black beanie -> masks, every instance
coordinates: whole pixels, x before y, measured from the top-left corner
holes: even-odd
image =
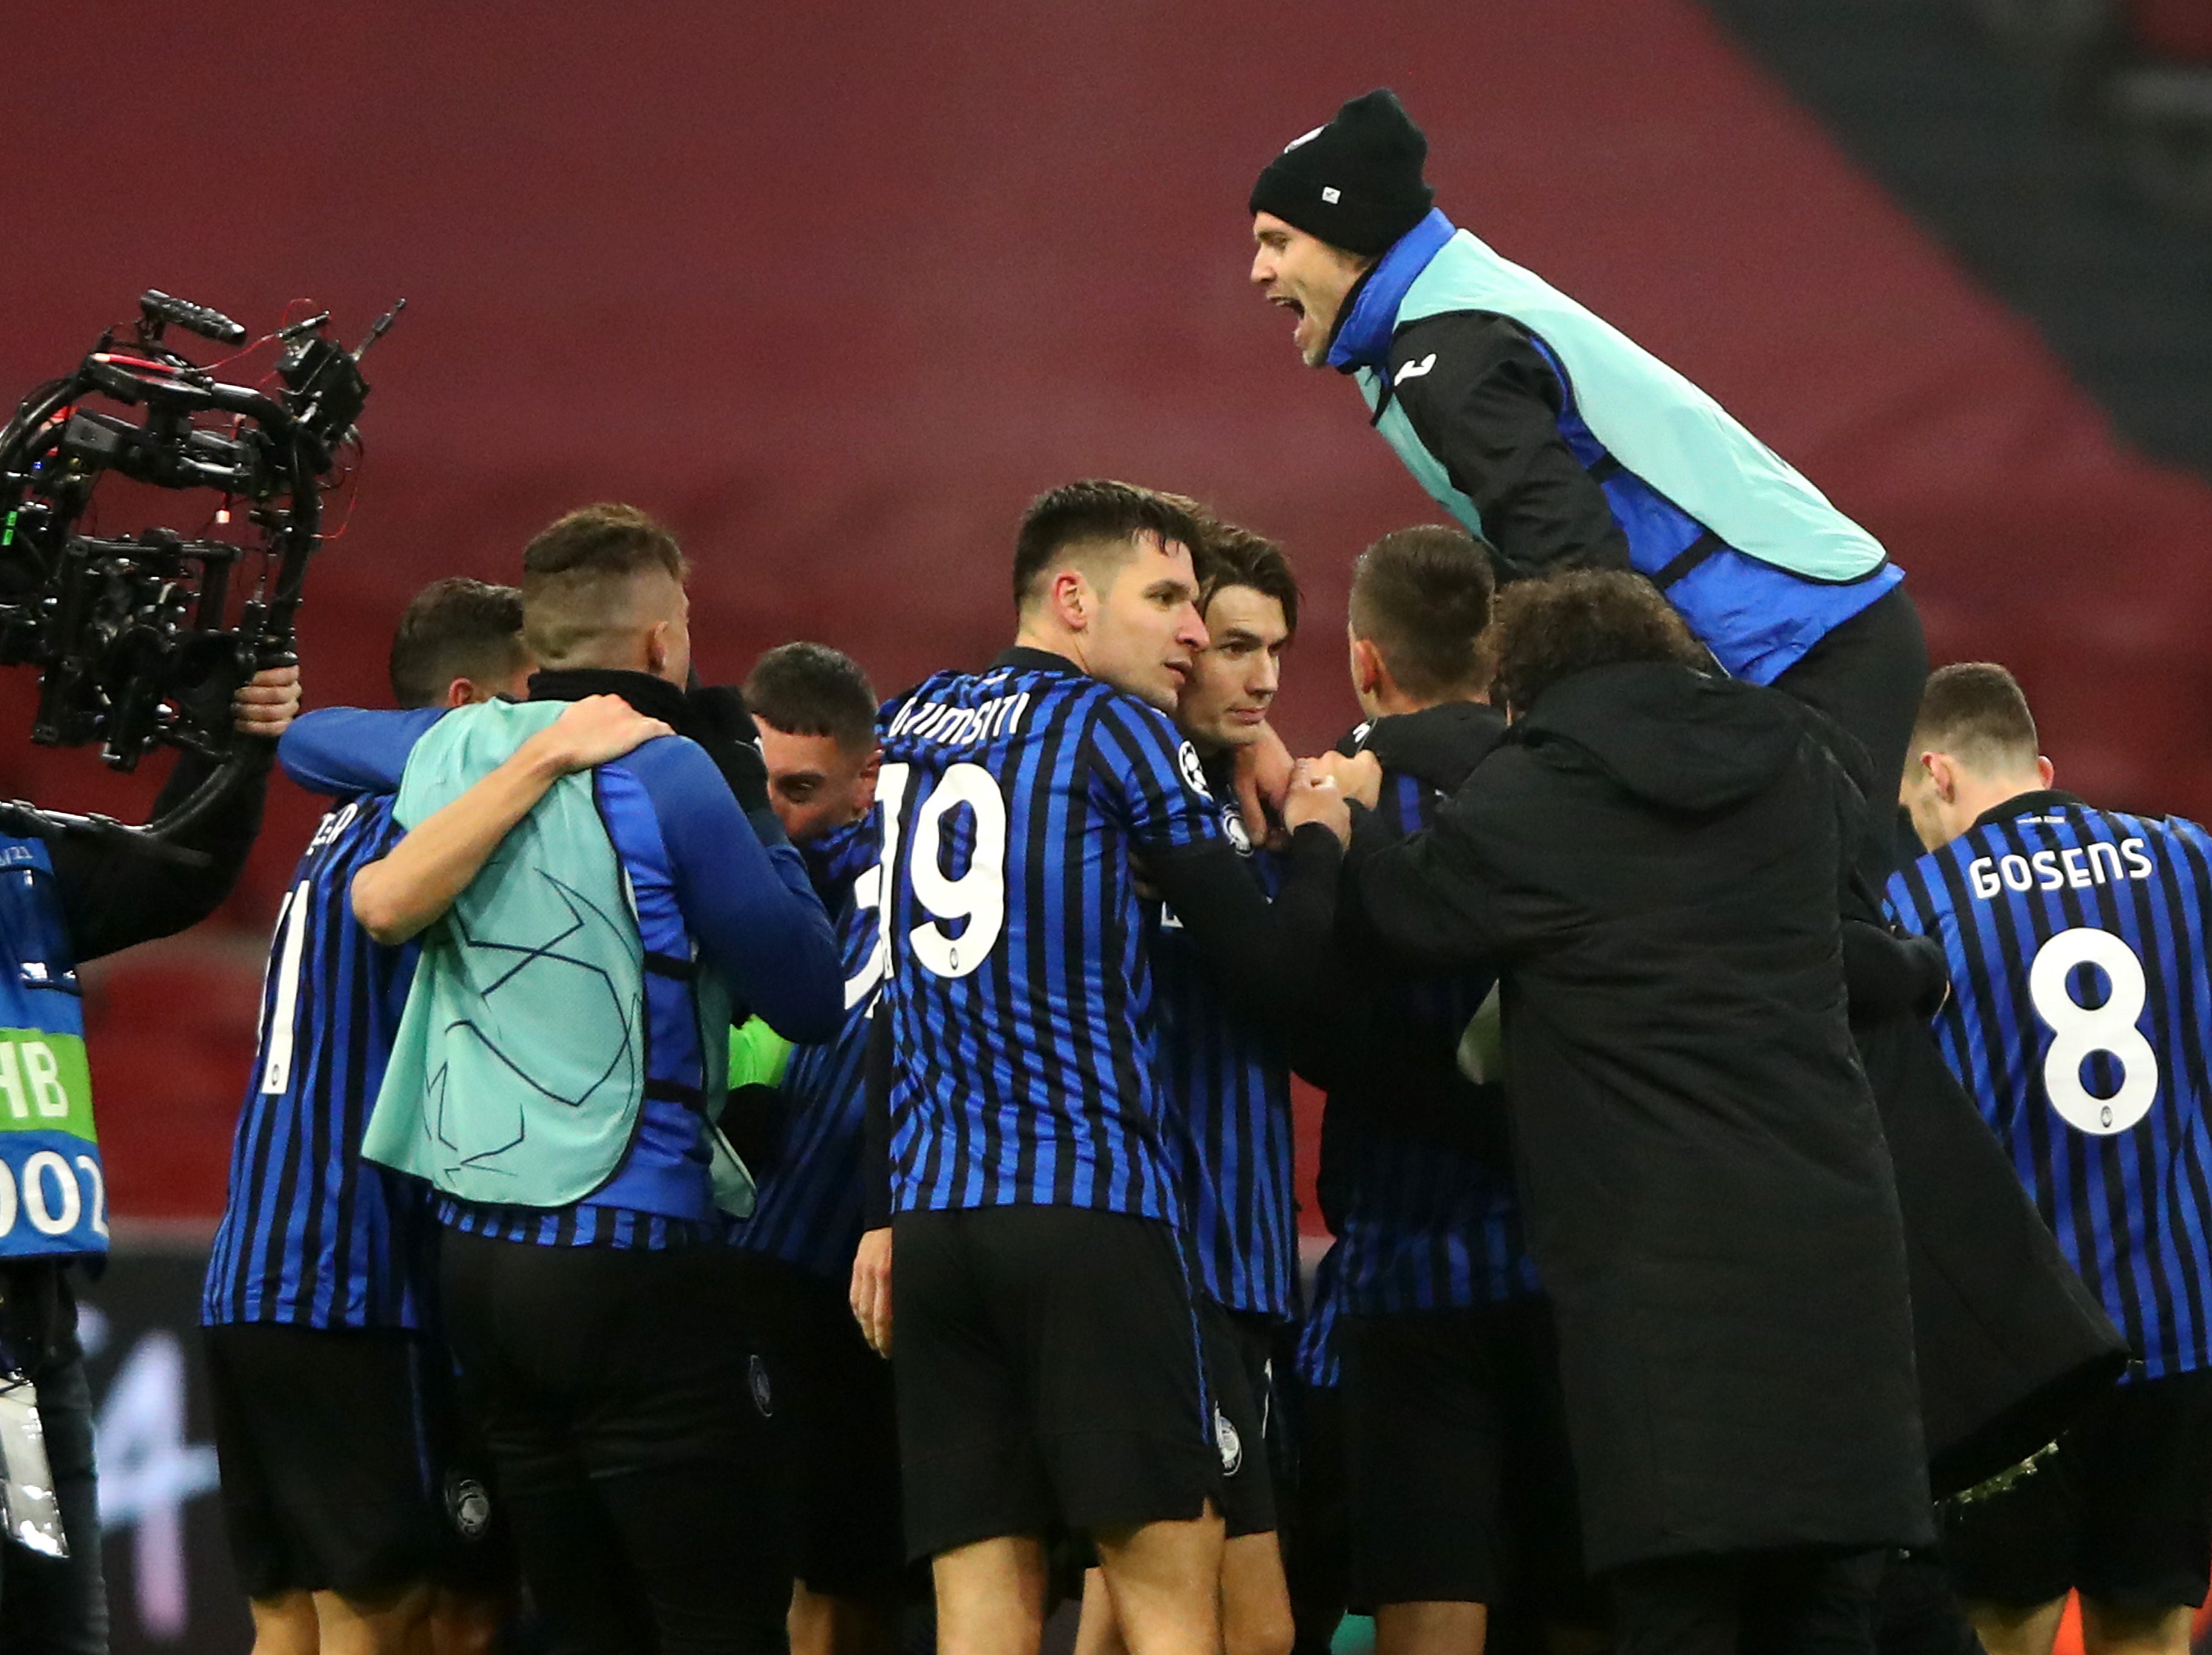
[[[1431,209],[1433,192],[1421,178],[1427,142],[1392,91],[1383,88],[1346,101],[1329,123],[1294,141],[1262,171],[1252,191],[1248,210],[1268,213],[1332,245],[1363,257],[1377,257],[1421,221]]]

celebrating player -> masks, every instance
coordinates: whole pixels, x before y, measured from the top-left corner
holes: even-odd
[[[2001,1140],[2063,1249],[2126,1336],[2140,1366],[2067,1430],[2050,1461],[2002,1492],[1946,1511],[1942,1554],[1954,1585],[1990,1655],[2049,1655],[2069,1590],[2081,1592],[2086,1646],[2095,1655],[2126,1651],[2182,1655],[2212,1567],[2212,986],[2204,966],[2204,925],[2212,904],[2212,837],[2194,823],[2102,811],[2055,789],[2025,697],[2009,673],[1992,664],[1944,666],[1929,678],[1901,796],[1929,854],[1893,878],[1889,893],[1900,922],[1943,945],[1953,990],[1936,1022],[1942,1052]]]
[[[1331,1181],[1342,1183],[1336,1262],[1342,1307],[1342,1403],[1351,1510],[1353,1600],[1374,1606],[1379,1655],[1480,1655],[1492,1609],[1510,1597],[1553,1622],[1587,1618],[1575,1524],[1574,1479],[1560,1416],[1551,1319],[1526,1250],[1497,1087],[1470,1088],[1451,1062],[1462,1031],[1495,982],[1491,970],[1415,976],[1369,958],[1340,997],[1373,1007],[1350,1031],[1330,1031],[1322,1153]],[[1504,715],[1488,705],[1492,576],[1484,550],[1459,529],[1429,526],[1385,535],[1358,561],[1349,602],[1352,678],[1365,722],[1349,744],[1360,757],[1348,764],[1324,761],[1352,797],[1376,812],[1371,828],[1401,837],[1425,827],[1505,733]],[[1434,1060],[1425,1077],[1389,1058],[1425,1046]]]
[[[504,1584],[462,1541],[483,1542],[483,1490],[447,1466],[454,1439],[450,1410],[424,1409],[448,1391],[449,1358],[431,1341],[429,1226],[416,1191],[361,1159],[361,1140],[414,974],[416,949],[380,946],[358,926],[348,901],[352,876],[399,837],[389,794],[349,800],[324,818],[292,876],[270,949],[261,1040],[235,1133],[227,1206],[214,1241],[203,1302],[225,1519],[235,1567],[251,1600],[257,1655],[311,1655],[318,1649],[407,1651],[434,1607],[434,1582],[493,1589]],[[447,708],[522,692],[532,663],[523,642],[521,597],[514,589],[453,578],[426,587],[403,615],[389,656],[392,691],[401,708]]]
[[[760,728],[772,804],[809,866],[838,930],[846,984],[844,1022],[835,1041],[796,1048],[781,1084],[786,1117],[775,1166],[762,1180],[738,1245],[760,1262],[757,1287],[777,1344],[778,1421],[790,1432],[797,1572],[789,1623],[793,1655],[870,1655],[895,1646],[903,1573],[896,1409],[890,1368],[869,1349],[848,1308],[847,1290],[862,1238],[866,1056],[880,983],[878,824],[872,811],[879,757],[875,733],[876,697],[865,674],[848,657],[819,644],[798,642],[772,649],[757,663],[744,688],[746,703]]]
[[[1222,1470],[1224,1647],[1229,1655],[1286,1655],[1294,1634],[1279,1547],[1271,1448],[1277,1426],[1271,1361],[1277,1331],[1291,1316],[1296,1241],[1289,1062],[1284,1033],[1229,1007],[1173,910],[1163,904],[1148,912],[1147,950],[1156,977],[1157,1074],[1185,1208]],[[1194,551],[1202,584],[1200,611],[1207,637],[1179,692],[1176,723],[1198,754],[1225,835],[1263,889],[1272,891],[1279,873],[1273,855],[1259,848],[1268,824],[1246,821],[1237,797],[1236,755],[1267,735],[1267,716],[1279,686],[1281,657],[1296,632],[1300,593],[1286,557],[1266,538],[1206,515],[1199,518],[1201,542]],[[1103,1572],[1088,1572],[1079,1652],[1086,1655],[1118,1647]]]
[[[769,805],[760,755],[709,730],[723,697],[684,693],[690,660],[684,558],[669,532],[632,508],[599,505],[568,514],[535,538],[523,556],[526,635],[542,666],[526,704],[489,703],[443,715],[324,711],[283,755],[296,780],[348,790],[397,788],[404,838],[354,879],[354,910],[374,936],[401,941],[434,925],[364,1143],[364,1153],[434,1185],[447,1329],[492,1454],[532,1592],[568,1649],[725,1652],[782,1646],[791,1591],[769,1482],[772,1384],[748,1338],[741,1275],[719,1245],[727,1163],[714,1154],[732,995],[791,1038],[827,1040],[839,1029],[843,996],[834,933]],[[714,748],[667,733],[699,727]]]
[[[1095,1542],[1123,1638],[1137,1655],[1218,1649],[1219,1467],[1180,1229],[1186,1215],[1153,1068],[1152,983],[1132,853],[1238,1002],[1274,1016],[1310,992],[1308,936],[1326,936],[1346,817],[1334,788],[1294,780],[1284,806],[1291,832],[1283,891],[1269,904],[1225,838],[1205,768],[1168,717],[1206,638],[1189,551],[1197,526],[1159,496],[1121,484],[1086,481],[1044,495],[1024,518],[1014,559],[1017,644],[982,672],[940,672],[886,708],[884,727],[884,1025],[897,1057],[890,1086],[899,1423],[909,1550],[934,1559],[940,1648],[961,1655],[1036,1649],[1045,1586],[1042,1536],[1063,1525]]]

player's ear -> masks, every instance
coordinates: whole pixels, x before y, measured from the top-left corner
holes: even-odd
[[[1095,606],[1094,595],[1080,569],[1066,566],[1054,575],[1048,593],[1054,614],[1069,631],[1082,631],[1087,630]]]
[[[854,795],[858,813],[865,815],[873,806],[882,762],[882,751],[878,746],[872,751],[859,771]]]
[[[2037,769],[2042,788],[2045,790],[2051,789],[2055,778],[2055,765],[2045,757],[2039,754],[2037,761]]]
[[[472,680],[465,676],[456,676],[448,683],[441,704],[446,709],[454,709],[489,697],[480,693]]]
[[[664,620],[653,624],[646,635],[644,643],[645,669],[657,677],[664,674],[670,658],[671,623]]]

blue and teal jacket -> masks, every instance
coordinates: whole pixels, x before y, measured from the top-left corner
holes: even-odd
[[[692,987],[681,969],[696,964],[783,1034],[805,1041],[835,1034],[843,1005],[836,940],[804,867],[769,816],[749,824],[715,764],[698,745],[679,737],[652,741],[591,774],[591,802],[616,856],[645,963],[641,1098],[624,1150],[590,1191],[557,1208],[453,1198],[464,1179],[439,1204],[441,1220],[459,1229],[554,1244],[655,1245],[718,1229],[709,1177],[710,1137],[701,1110],[711,1086]],[[279,755],[290,775],[313,791],[388,791],[400,782],[415,743],[441,715],[335,709],[307,715],[289,732]]]
[[[1569,297],[1433,211],[1382,257],[1347,298],[1328,361],[1358,379],[1378,429],[1425,489],[1471,532],[1489,541],[1507,578],[1587,566],[1630,566],[1651,578],[1730,675],[1770,684],[1827,635],[1902,581],[1881,545],[1692,383]]]

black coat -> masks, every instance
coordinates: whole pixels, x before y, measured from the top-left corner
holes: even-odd
[[[1507,1075],[1517,1174],[1532,1250],[1554,1307],[1589,1567],[1597,1571],[1655,1557],[1797,1545],[1865,1547],[1923,1542],[1930,1529],[1903,1238],[1890,1159],[1847,1025],[1838,896],[1864,821],[1861,800],[1802,708],[1777,692],[1652,663],[1598,668],[1560,681],[1546,692],[1425,833],[1384,847],[1355,835],[1347,922],[1432,970],[1491,961],[1502,971]]]

